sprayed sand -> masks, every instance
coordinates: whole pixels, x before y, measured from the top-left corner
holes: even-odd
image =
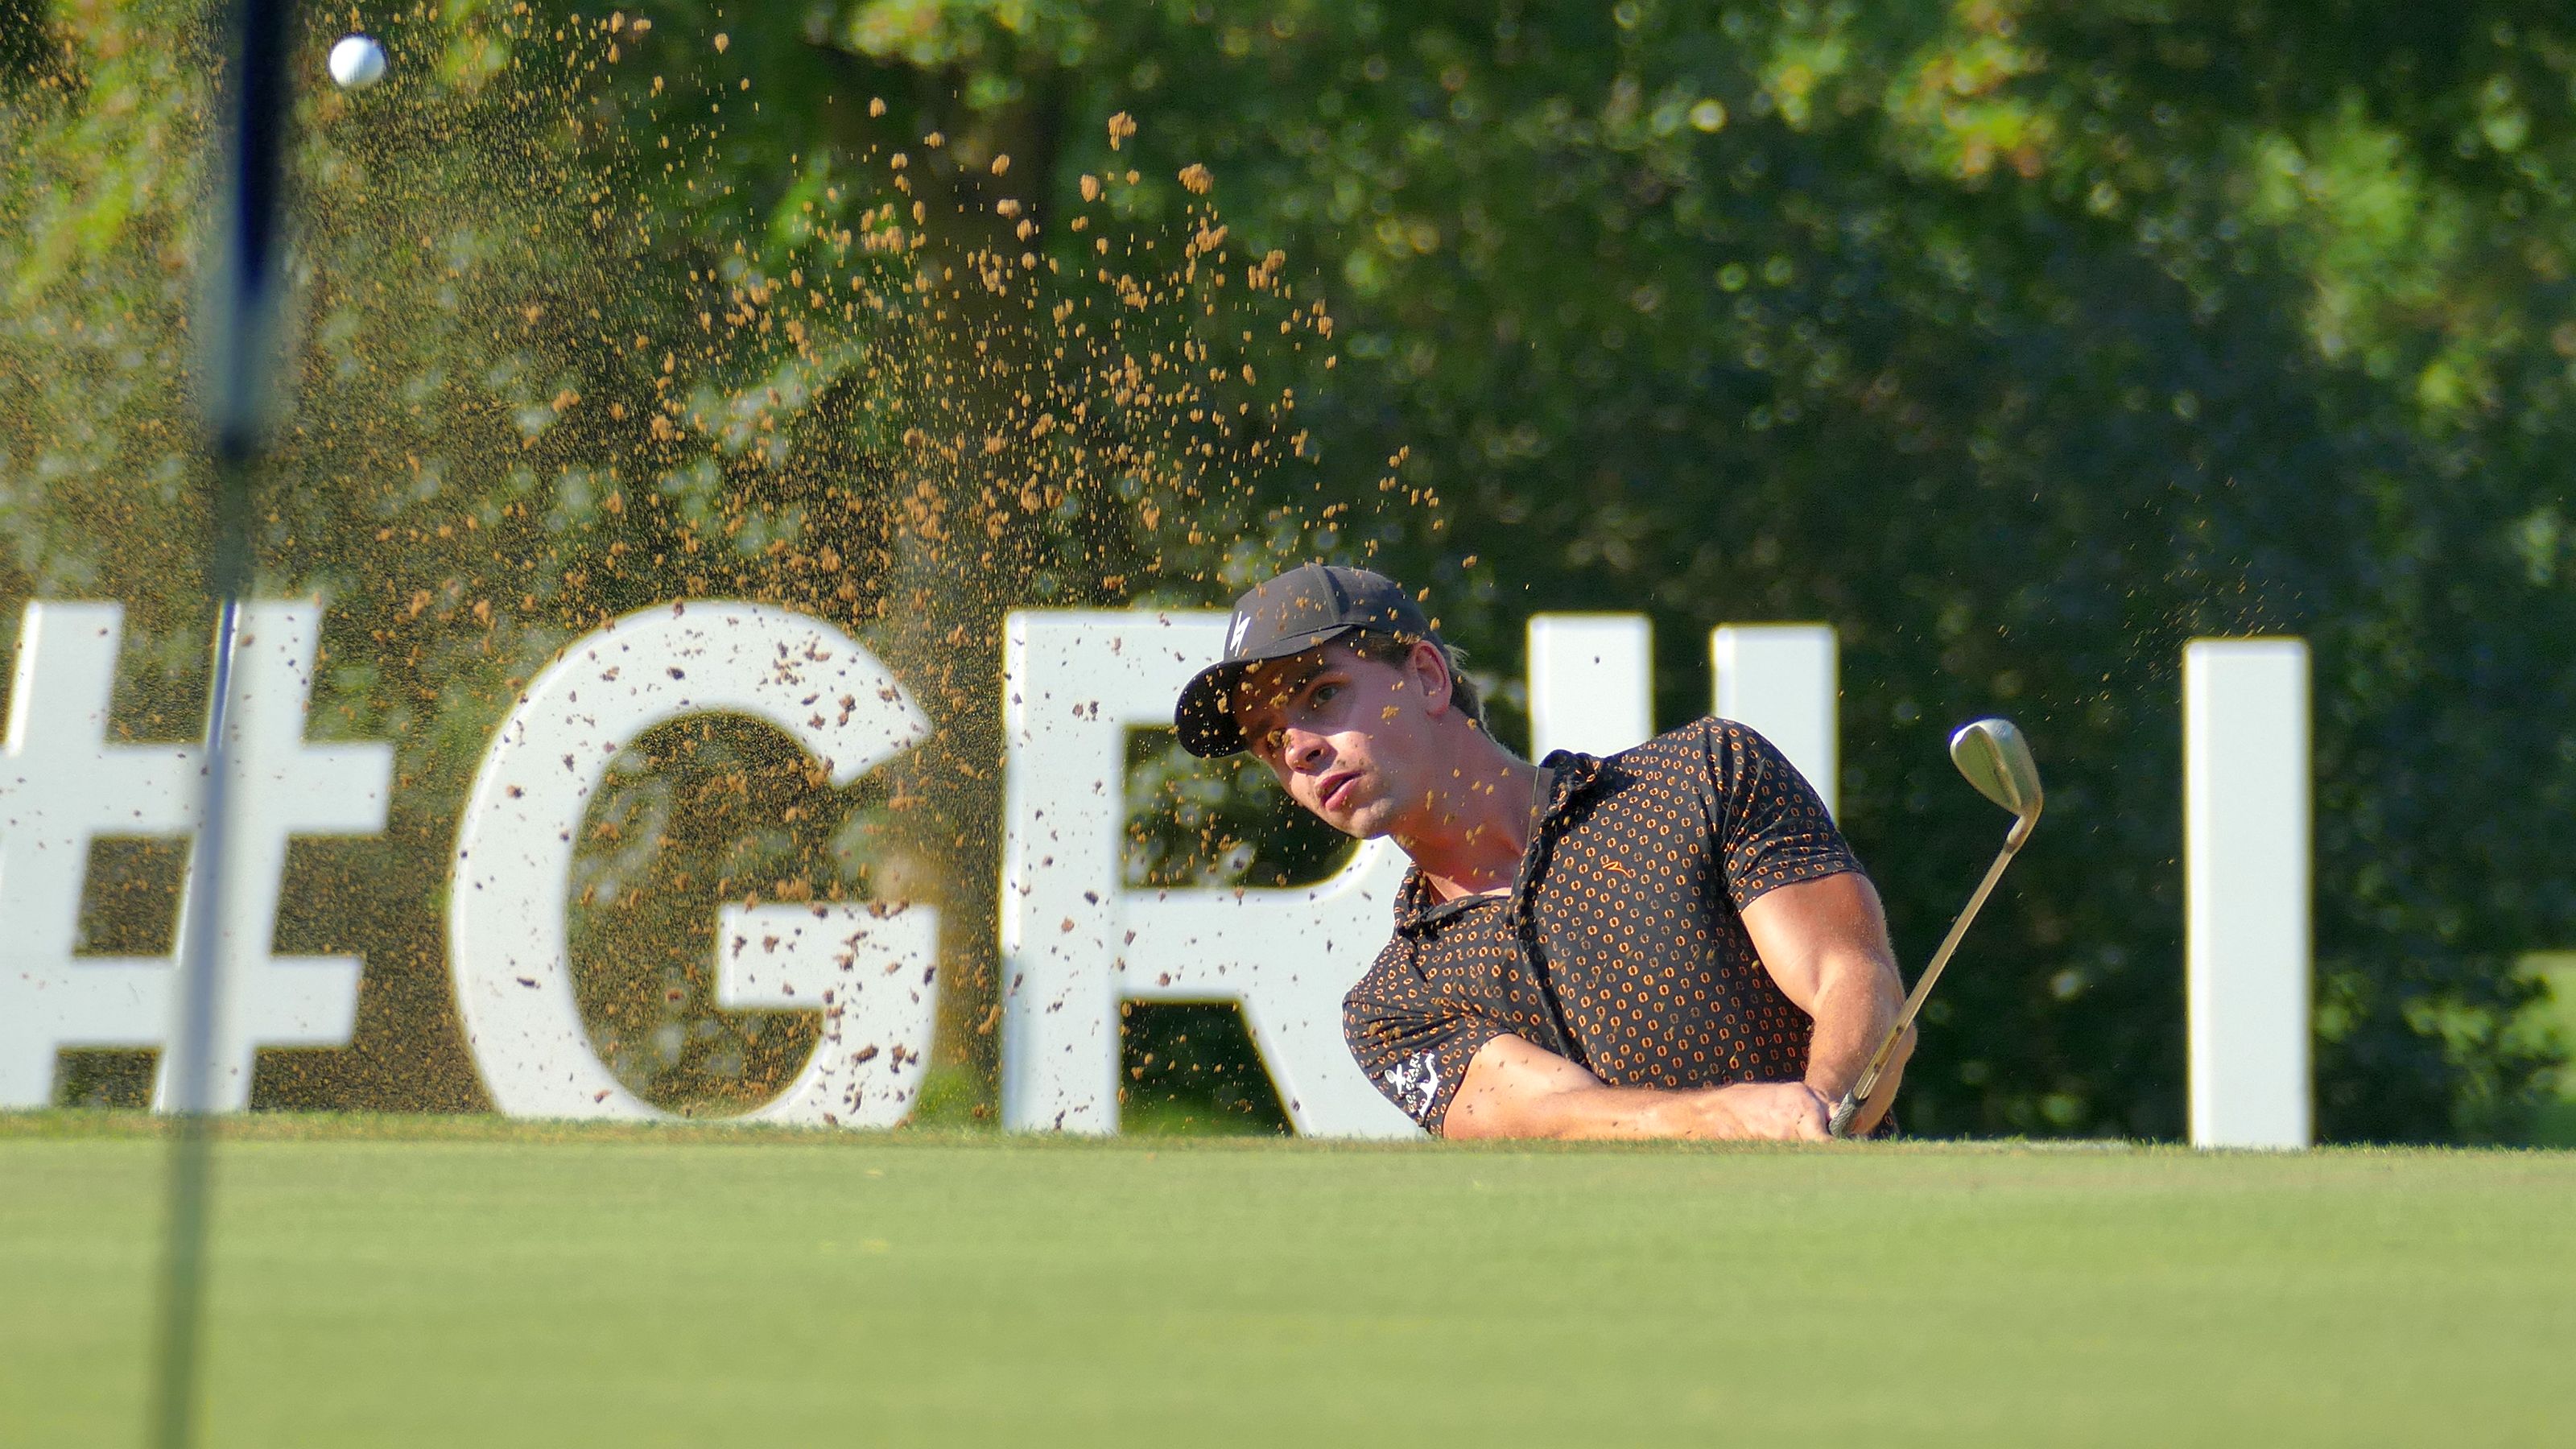
[[[269,1054],[258,1087],[264,1103],[455,1109],[480,1104],[447,1001],[438,897],[463,780],[517,688],[565,642],[627,610],[683,596],[757,599],[829,618],[883,653],[940,728],[931,746],[838,794],[773,731],[711,719],[666,725],[621,758],[585,827],[572,926],[581,1001],[603,1056],[648,1100],[718,1114],[770,1095],[812,1040],[805,1017],[716,1011],[709,963],[716,902],[868,896],[933,902],[945,922],[942,1058],[979,1111],[993,1052],[1000,618],[1014,606],[1217,605],[1253,576],[1344,542],[1355,498],[1437,508],[1384,475],[1328,484],[1297,421],[1297,380],[1332,366],[1333,319],[1277,252],[1251,253],[1228,231],[1209,166],[1108,168],[1041,195],[1055,167],[1018,163],[996,138],[913,128],[880,97],[841,93],[784,164],[744,165],[741,149],[777,143],[749,45],[620,12],[558,23],[521,5],[461,15],[426,6],[312,17],[311,57],[361,20],[386,41],[394,68],[366,92],[309,87],[297,115],[298,385],[260,505],[262,591],[331,601],[316,733],[397,743],[395,823],[381,840],[297,846],[280,946],[366,954],[357,1043],[347,1052]],[[12,595],[125,600],[130,632],[116,726],[132,738],[184,737],[201,717],[206,609],[196,590],[202,466],[194,451],[188,380],[209,39],[186,13],[152,8],[85,21],[58,77],[9,105],[6,270],[17,295],[0,332],[0,460],[47,483],[10,506],[23,537]],[[1149,879],[1218,879],[1251,864],[1258,784],[1144,751],[1132,870]],[[104,847],[85,931],[117,949],[164,950],[179,868],[175,851]],[[148,1065],[138,1053],[75,1057],[65,1099],[130,1102]],[[1133,120],[1098,119],[1120,160],[1139,156]]]

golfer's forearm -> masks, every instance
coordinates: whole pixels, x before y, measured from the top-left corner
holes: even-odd
[[[1652,1129],[1655,1099],[1669,1094],[1649,1090],[1596,1086],[1563,1090],[1483,1094],[1462,1093],[1443,1122],[1443,1135],[1452,1139],[1495,1137],[1565,1139],[1641,1138],[1662,1135]]]
[[[1453,1139],[1489,1137],[1570,1140],[1668,1139],[1672,1138],[1741,1139],[1760,1135],[1726,1103],[1724,1090],[1675,1092],[1653,1089],[1595,1086],[1527,1095],[1455,1103],[1443,1126],[1443,1135]]]
[[[1830,1103],[1852,1089],[1897,1017],[1903,1003],[1893,967],[1874,959],[1852,958],[1826,969],[1809,1010],[1814,1024],[1804,1082]]]
[[[1452,1139],[1495,1138],[1601,1139],[1606,1138],[1821,1138],[1824,1134],[1826,1105],[1803,1083],[1761,1082],[1682,1090],[1609,1086],[1579,1065],[1511,1034],[1491,1037],[1476,1053],[1437,1130]]]

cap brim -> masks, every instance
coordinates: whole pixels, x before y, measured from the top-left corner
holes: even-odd
[[[1230,697],[1244,676],[1256,665],[1298,655],[1321,646],[1359,626],[1351,624],[1338,624],[1309,633],[1284,637],[1243,658],[1227,660],[1202,670],[1187,683],[1176,705],[1174,723],[1182,745],[1189,753],[1202,758],[1219,758],[1244,751],[1249,744],[1231,712]]]

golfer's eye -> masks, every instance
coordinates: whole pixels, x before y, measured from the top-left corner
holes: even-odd
[[[1336,684],[1323,684],[1316,687],[1310,697],[1312,703],[1318,705],[1328,703],[1340,693],[1340,687]]]

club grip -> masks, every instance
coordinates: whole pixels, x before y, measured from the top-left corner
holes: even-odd
[[[1859,1109],[1860,1103],[1850,1092],[1846,1092],[1833,1108],[1829,1118],[1828,1131],[1829,1136],[1836,1139],[1847,1138],[1851,1124]]]

